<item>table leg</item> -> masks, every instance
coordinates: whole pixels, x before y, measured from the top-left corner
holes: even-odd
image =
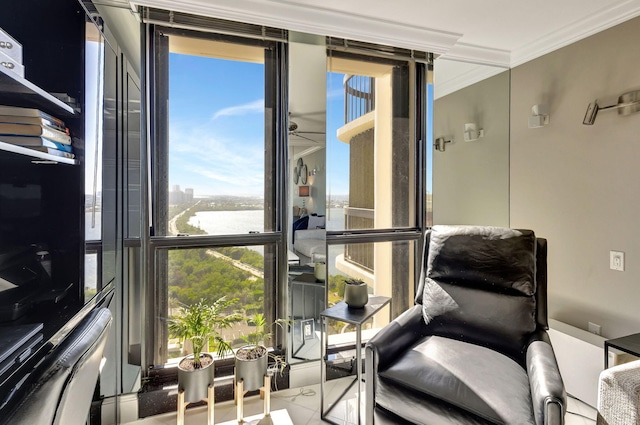
[[[179,391],[178,395],[177,408],[177,425],[184,425],[185,409],[185,404],[184,400],[185,398],[184,389]]]
[[[214,425],[214,387],[211,383],[208,387],[208,397],[207,401],[208,411],[208,425]]]
[[[264,415],[269,417],[270,413],[270,409],[271,407],[270,402],[270,398],[271,378],[269,375],[265,375],[264,378],[264,391],[265,395],[264,400]]]
[[[239,424],[243,423],[243,398],[244,394],[243,385],[243,380],[241,380],[236,383],[236,392],[237,414],[237,420]]]
[[[361,392],[362,370],[361,357],[362,359],[361,334],[361,325],[357,325],[356,328],[356,371],[357,381],[356,390],[357,388],[356,400],[357,404],[356,408],[357,420],[357,424],[360,425],[361,423]]]

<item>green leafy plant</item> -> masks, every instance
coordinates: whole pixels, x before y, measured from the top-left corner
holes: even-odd
[[[242,319],[238,314],[224,314],[225,310],[237,300],[228,300],[222,296],[211,304],[202,299],[197,302],[187,306],[180,307],[178,314],[170,318],[168,328],[170,333],[184,341],[190,340],[193,347],[193,361],[195,370],[201,368],[201,357],[203,348],[212,340],[217,348],[217,355],[221,357],[232,351],[231,346],[221,336],[219,330],[225,328],[229,328],[232,324]]]
[[[254,360],[267,354],[267,350],[263,343],[268,339],[272,336],[271,330],[273,326],[279,326],[283,329],[292,321],[285,319],[278,319],[273,322],[268,323],[263,313],[258,313],[246,320],[248,325],[255,326],[255,331],[242,336],[242,338],[248,345],[237,350],[236,356],[245,360]],[[283,357],[268,353],[269,357],[273,360],[276,368],[282,373],[287,364]]]

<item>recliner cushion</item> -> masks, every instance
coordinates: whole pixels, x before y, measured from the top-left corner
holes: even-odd
[[[520,230],[488,226],[434,226],[431,232],[428,255],[426,277],[442,282],[497,292],[528,296],[534,295],[536,289],[535,281],[536,271],[536,241],[534,232],[530,230]]]
[[[429,333],[489,347],[509,356],[522,363],[525,349],[531,334],[536,328],[536,304],[534,296],[516,296],[439,282],[428,278],[425,281],[422,310],[424,319],[429,326]]]
[[[536,238],[532,231],[496,227],[464,226],[434,226],[430,235],[422,301],[424,319],[432,333],[490,347],[521,361],[529,336],[536,328]]]
[[[496,424],[534,424],[529,380],[525,370],[513,360],[491,349],[453,339],[436,336],[428,336],[421,340],[399,358],[387,369],[379,373],[381,379],[379,385],[384,385],[385,380],[391,381],[394,385],[406,387],[412,390],[442,400]],[[395,407],[404,403],[391,397],[377,398],[378,404],[392,412],[402,415]],[[424,413],[428,415],[428,407],[413,404],[411,409],[418,409],[411,414],[420,417],[420,409],[425,409]],[[402,398],[402,393],[398,392],[396,396]]]

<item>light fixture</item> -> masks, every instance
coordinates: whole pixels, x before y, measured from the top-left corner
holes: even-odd
[[[609,106],[599,107],[597,99],[592,103],[589,104],[583,121],[583,125],[593,125],[599,110],[614,109],[618,109],[618,114],[624,116],[632,114],[640,111],[640,90],[634,90],[623,94],[618,97],[618,102]]]
[[[452,143],[452,140],[445,140],[444,136],[439,138],[436,138],[434,142],[434,149],[439,150],[437,151],[444,152],[445,150],[445,145],[448,143]]]
[[[466,123],[464,127],[464,140],[467,142],[475,141],[484,136],[484,129],[477,129],[477,123]]]
[[[309,197],[310,195],[310,186],[299,186],[298,189],[298,196],[301,197]]]
[[[547,104],[537,104],[533,105],[531,115],[528,119],[528,128],[537,128],[546,126],[549,122],[549,110]]]

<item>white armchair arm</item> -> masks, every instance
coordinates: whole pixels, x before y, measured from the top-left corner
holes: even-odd
[[[600,375],[599,386],[598,408],[597,425],[619,425],[640,424],[640,360],[631,362],[626,363],[603,370]]]

